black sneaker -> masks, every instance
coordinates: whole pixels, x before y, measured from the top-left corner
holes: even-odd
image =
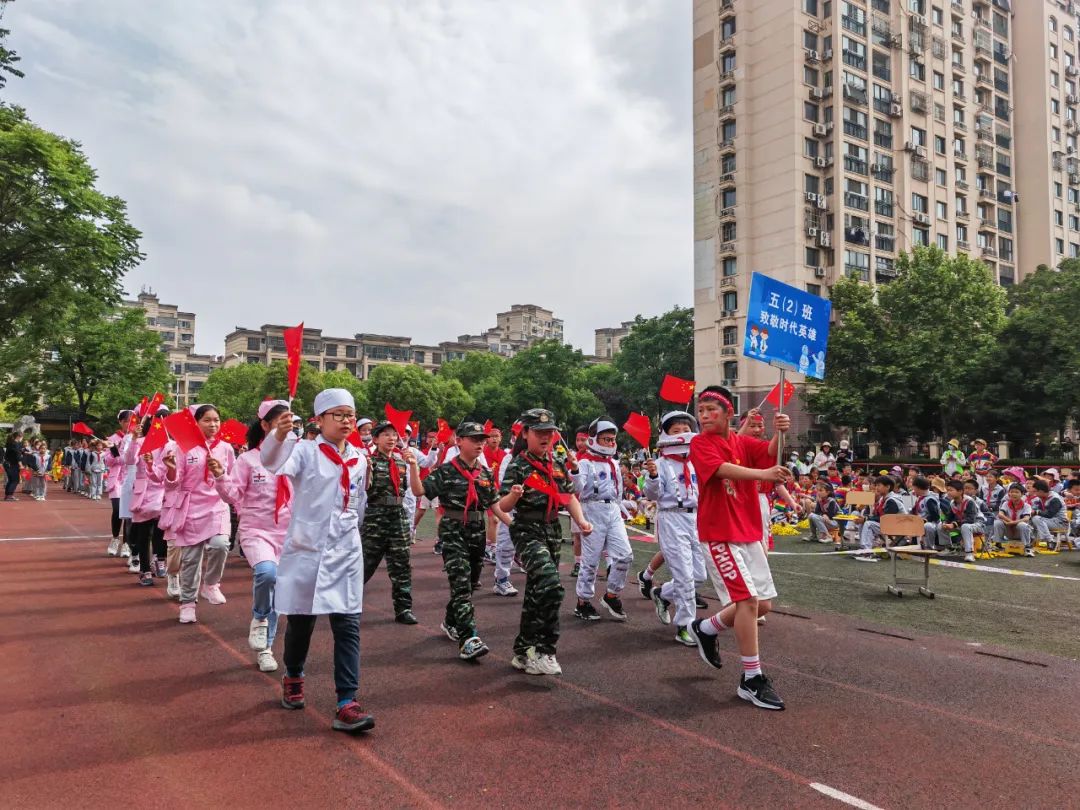
[[[395,622],[408,625],[414,625],[418,624],[418,621],[411,610],[405,610],[395,615]]]
[[[722,669],[722,661],[719,655],[718,646],[718,637],[705,634],[699,629],[703,620],[695,619],[686,627],[689,633],[696,643],[700,656],[705,663],[714,668]]]
[[[620,599],[616,596],[607,593],[602,597],[602,602],[614,619],[621,621],[625,621],[627,617]]]
[[[594,621],[599,620],[600,616],[590,602],[584,602],[577,605],[574,611],[574,616],[585,621]]]
[[[699,595],[695,594],[695,604],[697,609],[708,609],[708,603]]]
[[[442,543],[437,541],[434,545],[433,549],[433,553],[438,555],[442,553]]]
[[[752,703],[758,707],[770,710],[784,710],[785,706],[783,701],[773,688],[769,679],[763,673],[748,679],[743,675],[736,694],[741,698]]]
[[[570,572],[570,576],[575,578],[579,576],[581,566],[580,562],[575,562]]]
[[[644,571],[639,571],[637,575],[637,580],[642,597],[646,599],[651,599],[652,582],[644,577]]]

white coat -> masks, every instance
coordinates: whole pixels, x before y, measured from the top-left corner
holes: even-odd
[[[131,504],[133,499],[137,469],[137,464],[126,464],[124,473],[123,482],[119,491],[119,518],[132,519]],[[133,438],[132,434],[126,433],[121,440],[119,447],[120,457],[123,458]]]
[[[328,443],[320,436],[314,441],[300,441],[291,433],[281,443],[272,431],[263,441],[260,450],[262,464],[270,473],[288,476],[293,490],[292,515],[278,567],[274,606],[278,613],[287,615],[356,614],[362,611],[364,565],[359,527],[366,502],[364,486],[368,463],[367,454],[347,443],[341,456],[344,461],[358,460],[349,470],[350,494],[347,510],[341,485],[341,468],[325,456],[317,445]]]

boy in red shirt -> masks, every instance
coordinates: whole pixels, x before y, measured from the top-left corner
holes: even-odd
[[[743,667],[737,695],[761,708],[783,710],[784,704],[761,669],[758,651],[757,617],[766,615],[776,594],[762,538],[762,515],[757,490],[757,481],[784,482],[792,477],[788,468],[776,464],[778,440],[790,427],[790,417],[779,413],[775,418],[775,435],[770,443],[733,432],[729,423],[734,414],[729,391],[719,386],[709,386],[698,395],[698,415],[701,433],[690,442],[690,458],[699,476],[698,537],[707,546],[706,565],[724,609],[710,618],[693,621],[687,630],[696,642],[703,661],[718,670],[722,665],[718,650],[718,632],[734,627]]]

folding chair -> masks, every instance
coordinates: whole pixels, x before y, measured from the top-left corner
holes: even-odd
[[[850,490],[845,497],[845,512],[851,512],[853,507],[862,507],[867,506],[872,507],[876,500],[876,494],[869,491],[855,490]]]
[[[902,598],[903,592],[902,585],[917,585],[920,594],[928,598],[934,598],[934,594],[929,588],[929,560],[939,555],[936,550],[921,549],[917,547],[924,535],[924,521],[920,515],[900,514],[885,514],[881,516],[881,534],[897,537],[911,538],[916,547],[899,548],[895,546],[885,548],[891,559],[892,584],[887,586],[887,592]],[[900,554],[922,561],[922,578],[900,578],[898,568],[898,561]]]

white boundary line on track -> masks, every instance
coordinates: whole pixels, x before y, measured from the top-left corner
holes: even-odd
[[[21,537],[16,537],[0,538],[0,543],[11,542],[36,541],[67,541],[90,540],[110,538],[110,534],[101,534],[97,535],[77,535]]]
[[[824,784],[813,782],[809,786],[819,792],[825,795],[861,810],[883,810],[877,806]]]

